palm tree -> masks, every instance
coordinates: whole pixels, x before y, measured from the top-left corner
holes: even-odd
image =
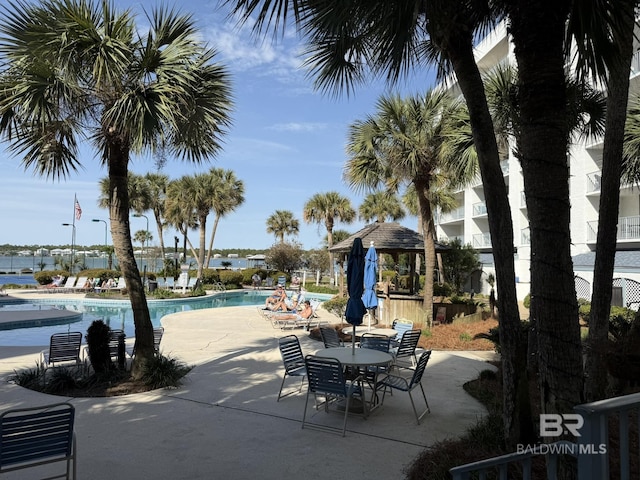
[[[363,83],[372,76],[385,76],[392,83],[415,67],[422,70],[424,63],[436,63],[440,79],[453,70],[467,103],[484,189],[497,279],[498,303],[502,318],[499,326],[502,358],[505,435],[508,442],[514,445],[520,440],[521,424],[517,399],[529,397],[523,389],[528,388],[525,372],[526,355],[520,345],[521,331],[515,284],[515,271],[513,259],[513,229],[507,189],[500,167],[500,157],[479,69],[474,57],[474,43],[478,34],[497,17],[486,2],[468,2],[464,0],[433,0],[429,2],[395,2],[363,0],[344,2],[337,0],[326,2],[299,1],[291,3],[278,0],[226,0],[234,6],[233,13],[238,14],[241,22],[252,21],[255,32],[261,33],[270,28],[280,31],[292,16],[299,30],[305,34],[311,56],[308,62],[318,87],[335,92],[344,91],[350,93],[358,83]]]
[[[299,221],[294,216],[292,212],[285,210],[276,210],[276,212],[270,216],[268,218],[266,222],[267,227],[266,231],[275,235],[276,239],[278,239],[279,243],[284,243],[284,239],[286,235],[297,235],[299,231]]]
[[[133,377],[141,377],[144,366],[154,357],[153,330],[142,282],[134,259],[129,220],[130,205],[127,184],[130,155],[164,151],[197,163],[219,151],[221,135],[229,123],[230,99],[228,74],[221,66],[212,62],[216,53],[199,42],[192,18],[165,8],[153,9],[144,28],[136,28],[135,19],[129,11],[116,12],[112,2],[87,0],[43,0],[36,5],[25,2],[6,4],[0,26],[3,41],[0,50],[4,72],[0,81],[0,133],[15,153],[23,155],[23,165],[46,177],[66,178],[79,168],[78,143],[86,134],[91,140],[109,176],[110,220],[114,245],[127,285],[134,315],[137,354],[132,367]]]
[[[149,202],[148,207],[153,213],[156,225],[161,253],[161,258],[165,259],[165,249],[163,232],[165,223],[164,212],[166,197],[166,190],[170,179],[167,175],[159,173],[148,173],[144,175],[145,187],[148,193]]]
[[[330,250],[334,243],[333,238],[333,231],[336,219],[341,222],[346,223],[350,223],[354,221],[356,213],[352,207],[349,199],[339,194],[338,192],[333,191],[331,192],[315,194],[312,198],[307,201],[303,207],[303,218],[306,223],[312,223],[324,224],[327,232],[327,241],[329,252],[331,275],[333,279],[334,258],[333,254]]]
[[[167,187],[167,196],[165,202],[165,217],[168,224],[172,226],[182,234],[184,240],[185,250],[184,254],[186,260],[186,243],[190,245],[192,251],[195,252],[188,237],[188,230],[198,228],[197,218],[192,206],[189,190],[191,184],[191,180],[189,176],[184,176],[179,179],[171,181]],[[197,257],[196,252],[193,256]]]
[[[405,216],[405,212],[397,196],[386,191],[377,191],[367,195],[359,208],[359,215],[361,219],[367,222],[374,220],[379,223],[383,223],[389,218],[393,221],[402,220]]]
[[[396,95],[384,96],[378,100],[376,114],[363,121],[357,121],[350,126],[347,148],[349,157],[345,169],[345,178],[351,187],[358,189],[384,186],[397,189],[403,184],[413,186],[418,202],[419,216],[424,237],[425,272],[424,305],[429,326],[432,322],[434,273],[436,264],[435,243],[436,234],[433,216],[432,193],[439,177],[449,178],[449,184],[462,184],[471,180],[475,175],[472,142],[468,127],[458,121],[464,110],[463,105],[454,101],[443,92],[429,91],[423,96],[403,99]],[[449,146],[454,137],[458,143]],[[466,143],[458,139],[466,139]]]
[[[215,214],[213,227],[207,251],[207,257],[205,263],[206,268],[209,264],[211,259],[215,237],[220,219],[233,211],[244,203],[244,183],[240,180],[236,178],[234,172],[230,170],[225,170],[218,168],[212,168],[209,173],[211,178],[213,193],[211,200],[211,207]]]

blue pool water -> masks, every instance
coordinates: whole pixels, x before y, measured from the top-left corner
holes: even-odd
[[[7,330],[0,330],[0,345],[7,346],[21,346],[48,345],[51,334],[72,331],[82,332],[83,336],[92,322],[97,319],[103,319],[111,328],[124,330],[127,337],[134,337],[135,332],[133,320],[133,313],[129,303],[125,301],[121,301],[90,299],[71,300],[57,299],[44,299],[21,303],[0,301],[0,311],[32,309],[56,308],[82,312],[82,320],[62,325],[32,327]],[[160,326],[161,317],[177,312],[209,308],[261,305],[270,293],[261,291],[250,291],[248,292],[226,292],[212,296],[173,300],[149,301],[149,308],[153,326]]]

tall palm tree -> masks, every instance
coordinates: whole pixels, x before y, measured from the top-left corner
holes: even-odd
[[[81,166],[77,146],[85,134],[91,139],[109,176],[110,220],[114,245],[127,285],[134,315],[137,354],[132,369],[134,377],[142,376],[143,367],[154,357],[153,330],[142,282],[134,259],[129,220],[129,199],[127,181],[130,156],[162,150],[195,162],[202,161],[220,150],[220,138],[229,121],[230,102],[229,79],[225,69],[213,62],[215,53],[200,42],[192,19],[167,8],[153,9],[144,28],[138,28],[130,11],[117,12],[109,0],[43,0],[37,4],[14,2],[3,5],[4,15],[0,22],[2,41],[0,51],[3,73],[0,83],[0,135],[8,141],[12,151],[23,156],[23,166],[45,177],[67,178]]]
[[[309,44],[309,65],[319,88],[335,92],[344,91],[350,93],[356,86],[374,76],[384,76],[392,83],[415,68],[422,69],[425,63],[437,64],[440,79],[454,70],[461,91],[466,100],[483,183],[497,279],[498,303],[502,320],[499,325],[502,358],[505,437],[511,445],[530,438],[521,437],[521,430],[531,426],[522,424],[517,400],[529,398],[524,389],[528,388],[525,372],[526,354],[520,346],[521,329],[515,283],[515,271],[513,257],[513,229],[507,189],[500,167],[500,156],[478,66],[475,61],[474,44],[478,35],[499,16],[489,8],[489,1],[469,2],[465,0],[442,0],[399,2],[360,0],[345,2],[337,0],[322,2],[303,0],[290,3],[279,0],[226,0],[234,6],[233,13],[239,15],[240,21],[252,21],[255,32],[261,33],[273,27],[274,31],[282,30],[291,16]]]
[[[324,224],[327,232],[327,242],[329,250],[333,246],[334,242],[333,237],[333,231],[336,220],[345,223],[351,223],[355,220],[356,213],[351,204],[350,200],[337,192],[334,191],[330,192],[316,194],[303,205],[303,218],[306,223],[312,223]],[[334,260],[333,253],[329,251],[331,275],[333,279]]]
[[[185,260],[186,258],[186,245],[188,243],[196,258],[197,256],[188,236],[189,229],[194,229],[198,227],[197,217],[193,208],[190,191],[191,185],[191,180],[189,176],[184,176],[179,179],[171,181],[167,187],[167,196],[165,202],[165,218],[168,224],[172,226],[182,234],[184,240],[185,250]]]
[[[237,179],[233,171],[214,168],[209,171],[212,184],[213,194],[211,198],[211,207],[214,213],[214,222],[207,251],[207,257],[205,263],[206,268],[209,264],[211,259],[215,237],[220,219],[233,211],[244,203],[244,184],[241,180]]]
[[[361,219],[367,222],[375,221],[379,223],[383,223],[388,219],[395,221],[405,218],[405,212],[400,201],[397,196],[386,191],[378,191],[367,194],[363,202],[359,207],[359,215]]]
[[[449,183],[463,184],[474,178],[476,164],[468,125],[459,122],[464,110],[464,106],[441,91],[429,91],[423,96],[403,99],[397,95],[383,96],[377,102],[376,114],[363,121],[356,121],[351,125],[347,146],[348,158],[345,168],[345,178],[349,185],[357,189],[385,186],[396,189],[403,185],[412,185],[418,201],[419,218],[424,236],[425,274],[424,303],[428,325],[432,322],[434,272],[436,264],[435,241],[436,235],[433,217],[432,193],[439,176],[451,178]]]
[[[284,239],[286,235],[297,235],[299,231],[299,221],[294,216],[292,212],[285,210],[277,210],[270,216],[269,216],[266,222],[267,227],[266,231],[275,235],[279,242],[280,243],[284,243]]]
[[[144,175],[145,187],[148,193],[149,202],[148,207],[153,213],[156,225],[161,253],[161,258],[165,260],[164,227],[165,220],[164,217],[164,212],[166,197],[166,191],[169,181],[169,177],[161,173],[148,173]]]

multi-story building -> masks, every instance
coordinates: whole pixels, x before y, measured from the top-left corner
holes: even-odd
[[[576,140],[569,150],[572,251],[578,297],[590,299],[593,278],[602,167],[603,141],[588,141]],[[489,290],[485,276],[494,271],[490,233],[482,183],[479,177],[471,185],[455,193],[458,207],[449,213],[436,215],[438,239],[442,241],[458,238],[465,244],[471,244],[480,254],[482,269],[474,275],[469,288],[485,293]],[[640,191],[636,185],[622,185],[620,189],[620,202],[613,300],[614,304],[640,306]],[[518,297],[522,300],[530,291],[530,244],[529,227],[522,172],[518,161],[511,150],[502,152],[501,166],[507,188],[513,221],[514,243],[514,257]],[[506,63],[516,65],[511,43],[503,23],[477,45],[476,54],[477,62],[482,72],[487,72],[499,64]],[[640,92],[640,50],[634,56],[631,72],[631,92]],[[460,93],[454,81],[449,89],[454,96]]]

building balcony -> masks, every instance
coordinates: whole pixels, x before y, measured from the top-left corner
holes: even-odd
[[[586,190],[587,194],[599,193],[601,189],[602,172],[598,171],[587,174],[587,183]]]
[[[479,202],[474,204],[473,203],[472,209],[473,207],[473,215],[474,217],[485,216],[487,215],[487,211],[486,204],[483,202]]]
[[[530,237],[530,228],[526,228],[521,230],[520,235],[520,244],[523,245],[530,245],[531,242]]]
[[[618,220],[618,226],[616,240],[620,242],[640,241],[640,216],[632,216],[628,217],[620,217]],[[587,242],[596,242],[597,240],[598,221],[587,222]]]
[[[464,219],[464,207],[460,207],[452,211],[445,213],[440,213],[437,217],[437,223],[440,224],[458,222]]]
[[[473,248],[491,248],[492,246],[491,241],[491,237],[489,233],[484,233],[480,234],[474,234],[472,238],[472,244]]]

